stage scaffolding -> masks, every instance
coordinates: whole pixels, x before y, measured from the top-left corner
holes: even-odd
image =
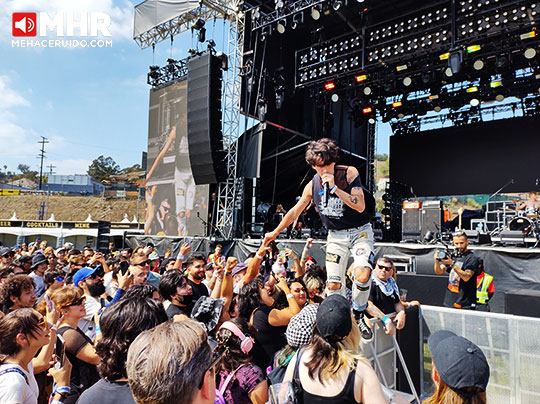
[[[223,129],[223,142],[226,153],[227,180],[218,185],[217,202],[217,214],[213,220],[216,227],[224,238],[229,239],[233,236],[235,220],[235,205],[242,197],[242,181],[236,177],[237,161],[237,145],[240,134],[240,101],[241,85],[240,70],[242,66],[242,52],[244,43],[245,17],[242,10],[243,0],[233,0],[215,1],[202,0],[197,7],[193,7],[184,12],[154,26],[143,32],[135,33],[134,39],[140,47],[144,49],[189,30],[193,22],[201,18],[207,20],[214,18],[221,18],[229,22],[227,44],[228,69],[225,70],[222,103],[223,117],[222,121]],[[148,0],[135,7],[137,8],[146,5],[156,10],[162,5],[159,0]],[[178,7],[182,7],[181,2]]]

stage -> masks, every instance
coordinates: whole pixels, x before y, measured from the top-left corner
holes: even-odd
[[[398,271],[398,285],[408,290],[407,301],[418,300],[422,303],[441,306],[444,298],[447,275],[435,275],[433,268],[433,256],[436,249],[444,249],[444,245],[401,243],[375,243],[375,257],[390,256],[396,263]],[[485,271],[494,276],[495,294],[489,303],[493,312],[505,313],[505,296],[507,292],[520,289],[540,291],[540,249],[478,246],[468,246],[473,252],[483,259]],[[222,244],[226,256],[235,256],[242,261],[251,253],[255,252],[261,243],[261,239],[234,239],[229,241],[213,240],[206,238],[195,237],[192,242],[194,251],[210,254],[215,244]],[[174,257],[178,252],[183,239],[176,237],[157,237],[126,234],[126,244],[133,248],[151,242],[155,245],[160,255],[164,255],[165,251],[170,247]],[[276,239],[279,249],[290,248],[300,256],[306,240]],[[319,263],[324,263],[326,242],[322,240],[315,240],[309,254]]]

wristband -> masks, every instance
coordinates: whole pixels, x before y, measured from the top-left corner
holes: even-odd
[[[184,260],[184,258],[185,258],[183,254],[178,254],[177,259],[178,260]]]
[[[63,402],[59,400],[54,400],[54,399],[49,403],[52,404],[63,404]]]
[[[256,254],[256,258],[260,259],[260,260],[264,259],[264,256],[260,256],[257,252]]]
[[[225,276],[232,275],[232,269],[231,271],[227,271],[223,274],[227,275]]]
[[[387,315],[385,315],[382,320],[384,324],[388,325],[389,324],[392,322]]]
[[[57,331],[58,327],[55,323],[54,326],[53,324],[50,328],[51,332],[52,330]]]
[[[97,326],[95,330],[97,334],[98,333],[101,333],[101,330],[99,326]]]
[[[286,295],[287,300],[288,300],[294,297],[292,293],[290,293]]]
[[[70,391],[70,386],[61,386],[56,388],[55,392],[59,394],[66,393],[64,394],[69,394],[71,390]]]
[[[333,187],[332,188],[329,192],[331,193],[329,194],[334,194],[338,188],[337,185],[333,185],[335,186]]]

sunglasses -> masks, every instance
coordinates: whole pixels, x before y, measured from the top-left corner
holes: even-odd
[[[392,266],[385,266],[377,264],[377,267],[384,269],[384,270],[389,272],[390,271],[392,270]]]
[[[224,355],[225,354],[225,350],[218,354],[216,348],[212,353],[212,361],[208,368],[203,372],[201,380],[198,387],[199,391],[201,389],[204,382],[204,378],[206,374],[207,371],[212,371],[216,365],[217,365]]]
[[[148,261],[144,261],[140,263],[134,264],[135,266],[139,266],[143,267],[147,265],[149,265],[153,262],[150,260],[146,260]]]
[[[83,296],[82,297],[76,300],[70,304],[63,307],[65,307],[78,306],[84,304],[86,298],[87,297]]]
[[[48,324],[46,319],[44,318],[42,318],[40,322],[37,325],[37,327],[42,328],[40,329],[47,330],[48,328]]]
[[[62,277],[57,277],[53,279],[56,281],[61,282],[65,281],[64,280],[64,278]]]

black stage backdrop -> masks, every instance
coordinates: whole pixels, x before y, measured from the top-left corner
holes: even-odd
[[[504,313],[505,309],[504,297],[506,292],[518,289],[540,290],[540,249],[512,248],[472,246],[471,250],[484,260],[484,267],[486,272],[494,276],[495,293],[490,302],[491,310],[495,312]],[[416,274],[412,273],[398,272],[398,282],[399,286],[408,290],[407,301],[418,300],[422,303],[433,305],[442,305],[447,284],[447,275],[435,275],[433,269],[433,261],[434,251],[441,246],[400,243],[376,243],[375,258],[387,255],[409,257],[414,256],[416,260]],[[148,242],[153,242],[157,250],[162,256],[168,248],[172,249],[173,257],[178,254],[182,239],[170,237],[132,236],[127,235],[126,240],[128,245],[133,248],[140,245],[144,245]],[[255,253],[260,245],[262,240],[254,239],[235,240],[218,242],[224,246],[224,254],[228,256],[235,256],[242,262],[251,253]],[[217,241],[211,241],[206,238],[194,238],[192,251],[208,254],[212,252]],[[299,240],[277,239],[277,244],[280,249],[290,248],[300,257],[306,240]],[[313,257],[320,263],[324,263],[326,244],[322,241],[316,241],[308,254]]]
[[[492,194],[508,182],[513,181],[504,192],[526,192],[534,189],[539,190],[540,162],[538,155],[540,148],[540,119],[536,117],[524,117],[432,130],[410,135],[390,136],[390,179],[412,187],[415,196],[426,196],[482,194]]]

